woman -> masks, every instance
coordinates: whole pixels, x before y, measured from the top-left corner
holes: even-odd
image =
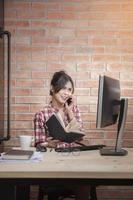
[[[54,140],[53,138],[49,137],[49,133],[46,126],[46,122],[52,115],[56,113],[60,114],[63,120],[65,127],[69,128],[70,130],[73,128],[79,131],[83,131],[83,125],[78,107],[74,104],[72,96],[74,92],[74,84],[72,78],[64,71],[58,71],[60,72],[55,72],[52,78],[50,87],[50,94],[52,98],[50,103],[46,106],[45,106],[43,110],[35,114],[34,122],[35,138],[35,146],[39,145],[37,144],[44,145],[50,147],[65,147],[78,145],[74,142],[69,144],[58,140]],[[76,197],[77,200],[88,200],[89,194],[89,186],[81,185],[77,185],[79,186],[65,186],[66,191],[67,189],[71,190],[75,193]],[[56,200],[55,195],[52,191],[53,196],[53,200]]]
[[[73,126],[78,131],[83,131],[83,125],[78,107],[73,103],[73,99],[72,96],[74,92],[74,84],[72,78],[67,74],[63,71],[59,71],[54,74],[51,83],[50,95],[52,96],[52,99],[50,103],[46,106],[45,106],[43,110],[35,114],[34,122],[35,134],[35,147],[37,144],[46,145],[50,147],[63,147],[76,145],[73,143],[70,144],[55,140],[53,140],[50,136],[49,138],[49,133],[45,123],[53,114],[58,113],[60,114],[64,122],[64,125],[68,128],[66,129],[72,130]]]

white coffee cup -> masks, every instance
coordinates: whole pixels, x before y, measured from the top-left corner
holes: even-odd
[[[29,150],[31,146],[31,143],[33,139],[33,137],[28,135],[20,135],[19,137],[20,141],[20,145],[22,150]]]

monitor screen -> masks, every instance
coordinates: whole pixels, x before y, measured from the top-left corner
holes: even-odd
[[[116,123],[117,121],[120,109],[120,85],[119,80],[114,79],[106,76],[100,76],[99,79],[99,83],[98,98],[97,115],[97,119],[96,124],[97,128],[102,128]]]
[[[115,147],[111,148],[104,148],[100,150],[101,155],[126,155],[127,153],[127,151],[123,149],[122,150],[123,137],[125,122],[126,122],[127,108],[128,100],[126,99],[121,99],[120,96],[120,81],[116,79],[106,76],[99,76],[99,84],[98,95],[97,112],[96,127],[100,129],[114,124],[117,124],[117,134],[116,143]]]

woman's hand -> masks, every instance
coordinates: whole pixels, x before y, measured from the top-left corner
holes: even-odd
[[[59,140],[55,140],[51,137],[49,137],[47,138],[48,146],[48,147],[52,148],[56,148],[58,143],[61,142]]]
[[[67,100],[64,106],[64,110],[65,112],[68,116],[70,121],[72,120],[74,116],[73,113],[72,109],[73,105],[73,100],[71,97],[71,102],[72,103],[68,104]]]

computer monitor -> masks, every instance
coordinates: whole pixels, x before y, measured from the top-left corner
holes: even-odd
[[[98,96],[97,111],[96,128],[100,129],[114,124],[117,124],[117,134],[116,143],[114,147],[105,147],[101,149],[100,150],[100,154],[103,155],[112,155],[117,156],[126,155],[127,153],[128,152],[124,149],[122,149],[123,141],[124,129],[126,120],[128,104],[128,99],[124,98],[121,99],[120,94],[120,81],[116,79],[106,76],[99,76],[99,83]]]

